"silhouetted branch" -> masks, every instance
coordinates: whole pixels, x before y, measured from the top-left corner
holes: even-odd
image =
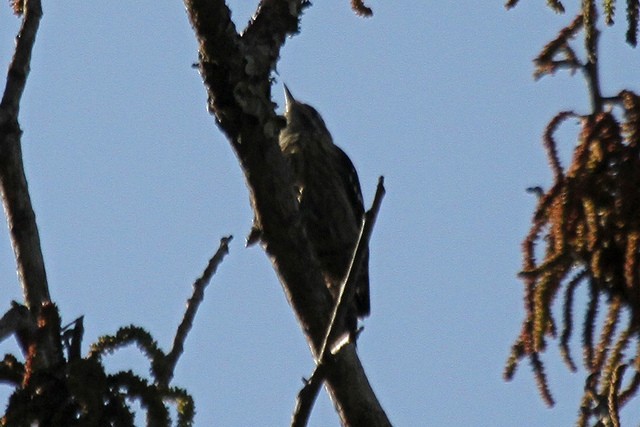
[[[311,376],[308,380],[303,380],[305,384],[298,394],[292,418],[291,427],[305,427],[307,424],[314,404],[324,381],[324,365],[321,364],[316,366]]]
[[[67,357],[68,362],[73,362],[81,359],[81,347],[84,330],[83,320],[84,322],[84,316],[80,316],[75,320],[62,328],[62,339],[67,350],[68,358]]]
[[[161,385],[168,386],[173,376],[176,364],[184,349],[184,343],[190,330],[191,330],[196,313],[200,304],[204,298],[204,291],[224,257],[229,251],[228,244],[232,239],[232,235],[221,239],[219,248],[215,254],[210,260],[201,277],[196,280],[193,285],[193,294],[187,303],[187,307],[181,323],[178,328],[174,339],[172,348],[166,356],[164,368],[162,375],[158,380]]]
[[[0,320],[0,342],[11,335],[15,335],[24,356],[28,354],[29,346],[37,330],[37,321],[32,317],[30,312],[27,307],[12,300],[11,307],[3,316]]]
[[[381,175],[379,179],[375,196],[370,210],[366,212],[358,241],[354,251],[347,275],[342,285],[331,316],[331,320],[325,334],[321,348],[319,362],[321,363],[328,349],[330,351],[327,347],[335,337],[337,326],[341,324],[349,305],[352,303],[356,290],[355,282],[358,275],[360,266],[369,246],[369,242],[382,200],[385,194],[384,179]]]
[[[347,275],[341,287],[321,349],[319,358],[315,369],[311,376],[299,393],[292,418],[292,427],[296,426],[301,427],[306,425],[316,398],[324,380],[324,368],[325,359],[332,356],[331,354],[340,351],[342,345],[337,348],[327,347],[334,339],[349,306],[352,302],[356,291],[355,283],[363,259],[365,255],[385,191],[384,184],[384,179],[381,175],[379,179],[376,192],[372,206],[365,214],[359,238],[354,251]],[[344,345],[350,341],[346,340],[339,343]]]
[[[199,68],[208,94],[210,111],[215,115],[217,124],[228,138],[238,158],[246,179],[257,225],[262,231],[261,238],[263,247],[273,264],[288,299],[306,336],[314,358],[318,357],[333,305],[332,298],[325,284],[322,272],[306,237],[294,193],[292,175],[278,144],[279,132],[285,121],[277,115],[271,97],[271,79],[280,51],[288,35],[296,34],[302,9],[310,4],[302,0],[263,0],[254,21],[243,35],[236,34],[227,5],[221,0],[184,0],[187,12],[199,43]],[[328,388],[344,424],[389,425],[388,420],[369,384],[354,348],[349,344],[327,367],[327,380]]]
[[[596,23],[597,15],[597,10],[593,1],[585,2],[583,7],[585,40],[585,49],[587,53],[587,59],[584,65],[583,70],[588,87],[591,101],[592,112],[595,114],[601,112],[603,108],[602,94],[600,86],[598,60],[598,41],[600,32],[597,27]]]
[[[41,304],[50,300],[40,242],[34,213],[31,203],[24,172],[20,142],[22,132],[18,122],[20,103],[30,69],[31,54],[42,14],[40,0],[28,0],[25,5],[22,26],[16,39],[17,41],[14,55],[9,67],[5,88],[0,106],[0,189],[6,214],[17,264],[19,278],[22,285],[27,307],[31,310],[35,318],[38,314]]]
[[[272,19],[280,19],[284,24],[272,26],[277,29],[286,29],[286,33],[266,40],[253,34],[259,30],[247,31],[247,41],[231,31],[233,27],[224,1],[186,0],[185,4],[200,45],[200,70],[209,95],[209,104],[221,129],[228,137],[239,159],[246,178],[256,219],[262,230],[262,241],[281,279],[285,292],[305,330],[312,338],[314,352],[318,352],[328,319],[332,300],[317,262],[305,237],[294,194],[292,176],[278,145],[278,133],[285,122],[276,115],[271,100],[270,71],[275,69],[275,59],[267,69],[244,66],[248,62],[262,65],[264,57],[277,58],[286,34],[295,34],[298,27],[297,22],[303,6],[301,1],[286,0],[287,8],[268,9],[273,0],[264,0],[256,22],[268,11],[277,10],[283,15],[274,14]],[[248,40],[259,41],[262,49],[247,45]],[[243,52],[254,52],[248,59]],[[266,22],[259,25],[267,27]]]
[[[18,119],[21,99],[30,69],[31,56],[42,13],[40,0],[25,0],[20,7],[23,15],[22,25],[16,38],[15,52],[9,67],[6,84],[0,104],[0,190],[17,265],[18,278],[22,286],[25,303],[33,319],[39,318],[42,307],[50,301],[45,268],[35,216],[31,203],[23,165],[21,147],[21,131]],[[59,340],[58,336],[41,339],[36,354],[42,360],[36,361],[38,366],[47,367],[49,363],[59,363],[57,349],[52,346]]]

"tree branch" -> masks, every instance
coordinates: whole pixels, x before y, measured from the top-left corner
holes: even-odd
[[[324,365],[318,364],[315,368],[309,380],[303,379],[304,385],[298,394],[292,418],[291,427],[305,427],[307,424],[314,404],[324,381],[325,374],[324,371]]]
[[[22,26],[17,37],[15,53],[9,67],[5,88],[0,106],[0,188],[17,265],[18,276],[22,286],[26,304],[36,318],[42,304],[50,301],[45,269],[34,211],[32,207],[23,166],[21,147],[21,131],[18,120],[20,102],[30,69],[31,56],[42,13],[40,0],[26,0]]]
[[[331,320],[324,337],[320,353],[321,357],[317,361],[316,368],[299,393],[296,402],[291,425],[293,427],[301,427],[306,425],[313,406],[325,377],[325,361],[341,350],[344,344],[349,343],[349,339],[353,338],[355,343],[356,337],[350,337],[346,340],[339,342],[338,348],[329,345],[335,338],[349,305],[353,300],[356,291],[355,282],[364,256],[368,247],[373,228],[385,193],[384,178],[380,176],[372,207],[365,214],[359,238],[354,251],[347,275],[342,285],[332,313]]]
[[[356,290],[355,283],[362,261],[369,246],[369,242],[385,191],[384,184],[384,179],[381,175],[379,179],[376,192],[372,206],[370,210],[366,212],[359,237],[352,258],[347,275],[342,283],[338,297],[331,315],[330,322],[324,337],[323,342],[321,347],[319,363],[321,363],[326,356],[326,352],[332,350],[328,345],[332,344],[332,340],[336,338],[336,334],[340,332],[336,329],[343,323],[342,321],[355,295]]]
[[[158,373],[158,381],[162,386],[167,387],[173,377],[176,364],[184,349],[184,344],[188,334],[192,327],[195,316],[199,306],[204,298],[204,291],[224,257],[229,251],[228,244],[232,239],[232,235],[221,239],[219,248],[211,259],[200,277],[193,283],[193,294],[187,303],[187,307],[182,321],[177,329],[172,348],[165,358],[162,372]]]
[[[26,306],[31,315],[30,319],[48,320],[47,313],[57,312],[51,303],[38,230],[34,211],[31,202],[23,164],[21,146],[21,131],[18,119],[21,99],[30,70],[31,57],[42,13],[41,0],[25,0],[23,4],[23,19],[21,28],[16,39],[15,53],[9,66],[5,89],[0,104],[0,191],[10,234],[17,265],[18,278],[22,286]],[[35,352],[29,355],[29,366],[43,368],[57,365],[63,356],[58,347],[59,341],[59,323],[56,327],[52,324],[43,328],[39,334],[17,334],[22,347],[34,345]],[[25,338],[30,342],[24,343]]]
[[[362,366],[357,356],[355,343],[350,342],[343,346],[337,354],[327,353],[322,363],[317,366],[312,374],[298,394],[292,420],[291,427],[302,427],[306,426],[314,404],[323,382],[327,380],[328,388],[334,402],[338,402],[337,409],[344,425],[355,426],[383,426],[388,427],[392,425],[378,402],[365,374]],[[354,407],[370,408],[372,411],[361,411],[356,418],[352,418],[349,409]]]
[[[583,72],[587,83],[593,115],[603,111],[603,99],[600,85],[598,59],[598,48],[599,30],[594,27],[592,36],[589,40],[588,47],[591,52],[583,68]]]
[[[11,335],[15,335],[24,356],[28,355],[29,346],[33,339],[37,330],[37,321],[32,317],[30,312],[26,307],[12,300],[11,307],[0,319],[0,342]]]
[[[341,287],[337,301],[333,310],[330,323],[325,334],[320,353],[321,357],[317,360],[317,364],[311,376],[300,391],[296,400],[296,406],[293,413],[291,427],[306,427],[313,406],[325,377],[325,360],[340,350],[342,346],[335,350],[327,346],[333,341],[344,316],[346,312],[346,308],[354,298],[355,292],[354,284],[372,233],[373,228],[383,198],[385,193],[383,177],[380,176],[372,207],[366,214],[362,226],[361,231],[349,268],[347,275]],[[349,343],[348,339],[344,344]]]
[[[199,43],[200,69],[209,98],[209,107],[222,131],[226,134],[238,158],[246,179],[257,224],[261,229],[263,246],[273,265],[310,345],[314,358],[318,358],[333,304],[318,263],[306,238],[294,195],[292,174],[278,146],[278,135],[285,122],[276,115],[271,96],[271,72],[275,69],[280,50],[287,36],[297,31],[300,14],[306,2],[299,0],[264,0],[255,19],[242,37],[236,34],[225,2],[221,0],[185,0],[185,6]],[[347,425],[390,425],[370,386],[352,345],[347,345],[327,366],[327,383],[343,423]],[[361,420],[368,420],[367,424],[361,424]]]
[[[301,309],[296,311],[306,333],[313,337],[312,348],[315,354],[319,349],[332,303],[331,295],[327,289],[319,266],[306,239],[294,195],[292,176],[278,145],[278,134],[284,123],[275,113],[273,104],[270,99],[270,85],[268,74],[260,75],[256,68],[241,65],[263,62],[252,57],[261,54],[277,59],[281,45],[275,42],[284,38],[274,36],[269,47],[265,45],[259,51],[246,47],[244,40],[230,35],[220,36],[221,32],[215,25],[231,29],[230,16],[224,2],[219,0],[185,0],[187,10],[200,44],[200,69],[209,97],[209,104],[221,129],[228,137],[237,155],[246,178],[256,219],[262,230],[263,244],[275,267],[291,304]],[[300,1],[287,0],[287,21],[292,11],[300,10]],[[215,15],[217,20],[202,18],[208,14]],[[247,52],[253,52],[248,59],[243,56]],[[274,61],[268,69],[276,69]],[[298,29],[296,24],[289,31]],[[265,54],[265,49],[272,51]]]

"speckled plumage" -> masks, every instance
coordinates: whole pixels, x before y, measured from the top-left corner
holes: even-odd
[[[335,144],[322,118],[313,107],[295,100],[285,86],[286,105],[285,109],[286,127],[281,131],[279,140],[282,151],[292,167],[301,213],[309,240],[324,273],[326,282],[333,296],[337,297],[339,287],[347,272],[359,234],[364,214],[364,207],[360,185],[356,170],[347,155]],[[368,251],[356,280],[356,291],[353,307],[348,323],[355,329],[356,317],[366,317],[370,311],[369,292]]]

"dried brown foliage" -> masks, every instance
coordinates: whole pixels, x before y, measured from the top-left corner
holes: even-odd
[[[545,132],[544,143],[554,175],[554,184],[539,198],[531,229],[523,244],[524,266],[520,274],[526,285],[525,305],[526,319],[507,366],[506,377],[511,378],[519,361],[527,356],[530,360],[543,398],[549,404],[553,403],[539,355],[545,350],[548,337],[556,338],[557,328],[550,307],[564,286],[562,329],[560,344],[562,353],[571,370],[576,370],[569,347],[573,326],[573,304],[575,291],[581,285],[589,288],[589,302],[583,316],[583,348],[585,368],[592,374],[593,387],[587,388],[588,394],[605,398],[608,406],[617,412],[621,405],[620,396],[628,397],[637,390],[639,381],[635,378],[626,389],[621,389],[624,359],[630,356],[635,376],[639,375],[640,355],[638,349],[627,355],[632,339],[637,341],[640,313],[640,98],[629,90],[619,94],[625,116],[621,121],[611,112],[602,112],[580,117],[572,112],[561,112],[552,119]],[[581,121],[581,133],[570,165],[563,169],[558,158],[554,133],[560,124],[574,117]],[[605,318],[596,339],[596,314],[603,301],[605,306]],[[543,247],[542,260],[537,259],[540,243]],[[627,308],[628,316],[620,316],[623,308]]]
[[[553,175],[553,184],[546,190],[540,190],[531,228],[523,243],[523,268],[520,275],[525,284],[525,318],[520,335],[513,346],[505,371],[506,379],[512,378],[520,361],[527,358],[531,364],[542,398],[551,406],[553,402],[541,357],[547,346],[547,340],[559,337],[561,355],[571,371],[578,370],[569,349],[575,316],[582,319],[582,348],[584,368],[588,371],[578,424],[585,427],[594,419],[596,425],[620,426],[620,409],[638,392],[640,381],[640,97],[627,89],[608,99],[601,95],[598,71],[598,6],[594,0],[584,0],[580,14],[544,47],[534,62],[536,79],[560,70],[580,71],[585,77],[591,98],[592,113],[584,115],[571,111],[559,112],[548,124],[543,137],[543,143]],[[569,166],[563,167],[558,155],[556,132],[568,120],[580,122],[580,132]],[[628,42],[634,46],[638,19],[638,0],[627,2]],[[601,4],[606,25],[613,24],[616,0],[604,0]],[[588,300],[585,308],[574,316],[575,292],[584,287]],[[584,36],[583,60],[571,44],[580,31]],[[561,324],[557,325],[552,306],[559,299],[562,306]],[[549,6],[559,12],[560,2],[548,1]],[[513,7],[518,1],[509,1],[507,7]]]
[[[360,16],[369,17],[373,15],[373,13],[372,9],[368,7],[364,4],[363,0],[351,0],[351,5],[352,9],[356,12],[356,14]]]
[[[573,72],[581,66],[576,54],[569,44],[569,42],[583,26],[584,21],[582,15],[578,15],[571,24],[561,30],[555,39],[549,42],[535,59],[534,63],[536,67],[533,75],[537,79],[547,74],[553,74],[559,69],[569,69]]]
[[[558,0],[547,0],[547,5],[555,11],[559,13],[563,13],[565,10],[563,4]],[[505,3],[505,7],[508,9],[515,7],[519,1],[520,0],[509,0]]]
[[[10,5],[16,15],[22,15],[24,11],[25,1],[26,0],[10,0]]]
[[[637,46],[637,38],[640,10],[640,3],[636,0],[626,0],[626,12],[627,28],[626,39],[629,44],[633,46]],[[581,0],[582,15],[584,16],[586,27],[585,40],[595,40],[596,32],[597,5],[595,0]],[[602,0],[601,5],[604,15],[604,20],[607,25],[613,25],[616,11],[616,0]],[[565,13],[565,8],[561,1],[557,0],[546,0],[547,6],[557,13]],[[519,2],[519,0],[507,0],[504,6],[508,9],[515,7]]]

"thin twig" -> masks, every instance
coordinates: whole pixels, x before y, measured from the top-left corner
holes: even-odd
[[[329,341],[335,335],[348,306],[353,299],[355,292],[355,280],[359,272],[361,262],[367,248],[380,207],[385,194],[384,179],[381,175],[379,179],[372,207],[366,212],[357,244],[353,254],[347,275],[341,286],[340,292],[335,304],[332,315],[319,355],[314,372],[298,394],[291,424],[292,427],[301,427],[306,426],[310,413],[324,380],[324,362],[332,353],[328,347]]]
[[[193,294],[187,303],[187,307],[182,321],[177,330],[171,351],[167,355],[165,361],[165,369],[158,381],[161,385],[168,386],[169,383],[173,376],[175,367],[180,356],[183,352],[186,338],[193,325],[193,321],[195,317],[197,310],[204,297],[204,291],[224,257],[229,251],[228,244],[233,239],[232,235],[221,239],[219,248],[211,259],[200,277],[193,283]]]
[[[62,338],[68,353],[68,361],[71,362],[81,359],[81,347],[84,330],[83,320],[84,322],[84,316],[79,316],[77,319],[61,328],[62,332]]]
[[[13,334],[16,338],[25,357],[28,353],[28,348],[37,329],[37,321],[32,317],[30,312],[27,307],[12,300],[11,307],[0,319],[0,342]]]
[[[340,292],[334,307],[331,318],[321,349],[319,353],[321,362],[325,355],[329,341],[335,333],[338,326],[354,296],[355,292],[355,282],[362,259],[368,247],[369,241],[382,200],[385,194],[384,179],[381,175],[378,181],[377,189],[371,209],[366,212],[361,231],[350,265],[349,270],[345,279],[341,286]]]

